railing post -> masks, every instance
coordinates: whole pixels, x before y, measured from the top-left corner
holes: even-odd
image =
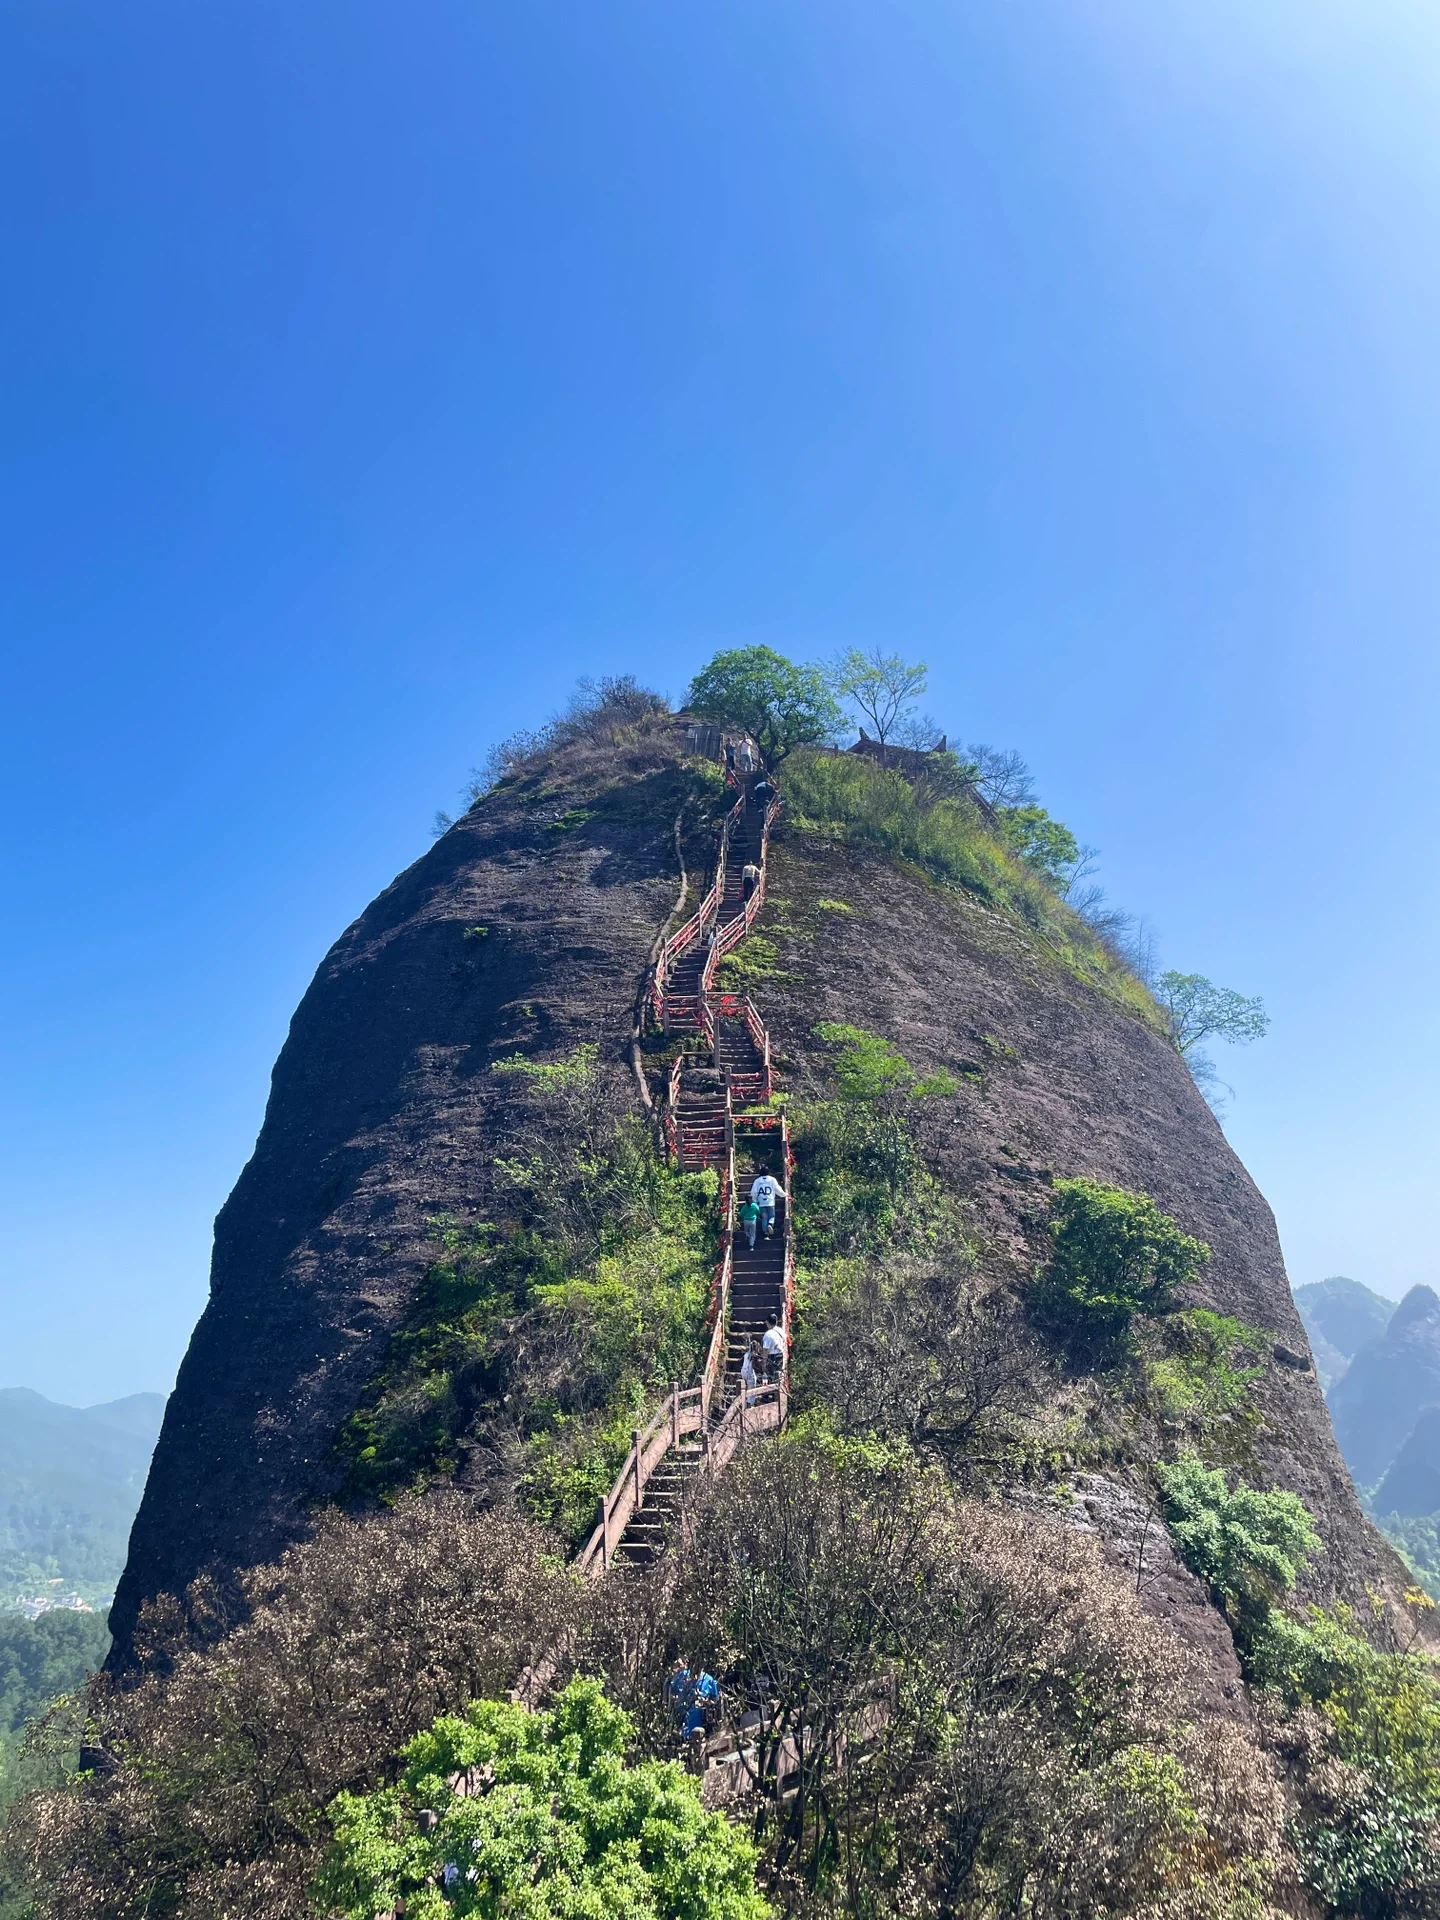
[[[678,1381],[672,1383],[671,1410],[671,1446],[678,1446],[679,1436],[679,1395],[680,1391]]]
[[[641,1430],[635,1427],[632,1431],[632,1444],[635,1460],[634,1472],[635,1492],[635,1505],[637,1512],[643,1504],[643,1485],[641,1461]]]
[[[608,1497],[602,1496],[599,1503],[600,1509],[600,1523],[602,1531],[601,1550],[602,1574],[608,1572],[610,1557],[610,1524],[611,1520]]]

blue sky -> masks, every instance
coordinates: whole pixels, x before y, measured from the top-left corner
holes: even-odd
[[[1276,1210],[1295,1282],[1345,1271],[1393,1294],[1440,1275],[1431,1233],[1436,1117],[1436,619],[1440,606],[1440,19],[1423,4],[1104,0],[749,0],[476,5],[476,0],[0,1],[0,490],[4,681],[0,1380],[79,1402],[168,1384],[204,1295],[211,1219],[251,1148],[287,1017],[330,940],[414,856],[493,739],[544,717],[581,673],[631,670],[676,694],[715,647],[763,641],[806,658],[876,641],[932,664],[933,710],[961,736],[1020,748],[1053,810],[1099,848],[1110,895],[1154,923],[1163,960],[1266,998],[1271,1037],[1220,1062],[1236,1093],[1227,1129]]]

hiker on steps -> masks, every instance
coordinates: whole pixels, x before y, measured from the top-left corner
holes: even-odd
[[[777,1319],[766,1331],[761,1342],[765,1360],[765,1370],[767,1382],[780,1382],[784,1369],[786,1340],[783,1327]]]
[[[760,1227],[766,1239],[773,1237],[777,1199],[788,1195],[782,1183],[769,1173],[761,1173],[752,1184],[750,1196],[759,1209]]]
[[[755,1247],[760,1215],[758,1204],[751,1198],[747,1197],[742,1203],[738,1211],[740,1224],[746,1236],[748,1247],[752,1252]]]
[[[767,809],[774,796],[774,789],[768,778],[762,775],[761,779],[755,783],[751,790],[751,796],[757,805],[763,810]]]
[[[741,1385],[746,1407],[755,1405],[757,1392],[761,1383],[759,1369],[757,1365],[757,1354],[761,1355],[759,1364],[763,1367],[763,1352],[759,1348],[758,1341],[752,1336],[751,1343],[744,1349],[739,1371]]]
[[[761,876],[760,868],[752,862],[745,865],[742,870],[743,892],[743,901],[748,903],[759,885]]]
[[[684,1725],[695,1701],[695,1685],[686,1660],[682,1655],[676,1659],[665,1688],[668,1707],[677,1729]]]

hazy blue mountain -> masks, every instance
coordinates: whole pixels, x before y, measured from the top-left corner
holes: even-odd
[[[1440,1513],[1440,1404],[1423,1409],[1414,1426],[1389,1467],[1375,1494],[1374,1509],[1377,1515],[1399,1514],[1404,1519]]]
[[[145,1393],[83,1409],[56,1404],[29,1389],[0,1389],[0,1606],[49,1589],[78,1592],[90,1599],[111,1591],[124,1562],[130,1526],[139,1503],[164,1408],[165,1396]]]
[[[1361,1347],[1328,1395],[1337,1441],[1358,1485],[1374,1486],[1390,1467],[1425,1409],[1440,1403],[1440,1299],[1428,1286],[1416,1286],[1395,1309],[1382,1336]]]
[[[1362,1284],[1340,1275],[1294,1289],[1294,1297],[1310,1341],[1318,1378],[1327,1392],[1337,1383],[1363,1345],[1384,1335],[1396,1305]]]

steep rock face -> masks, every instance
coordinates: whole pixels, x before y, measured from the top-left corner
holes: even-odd
[[[113,1616],[120,1665],[144,1597],[271,1556],[341,1484],[334,1438],[378,1370],[434,1256],[434,1217],[485,1218],[492,1158],[504,1149],[502,1097],[488,1068],[516,1048],[553,1058],[586,1041],[621,1074],[636,993],[676,898],[676,819],[687,823],[686,864],[706,871],[714,849],[715,785],[682,761],[683,732],[667,724],[637,748],[571,748],[543,770],[489,796],[377,900],[328,954],[293,1021],[255,1154],[218,1220],[211,1296],[171,1401]],[[1046,1250],[1046,1193],[1053,1177],[1084,1173],[1148,1192],[1214,1249],[1204,1301],[1266,1330],[1273,1343],[1259,1389],[1258,1469],[1313,1507],[1328,1547],[1312,1591],[1361,1600],[1367,1587],[1404,1585],[1400,1564],[1363,1518],[1332,1435],[1268,1211],[1175,1054],[1133,1013],[1079,980],[1014,920],[909,871],[781,826],[761,930],[779,947],[779,971],[756,985],[790,1085],[801,1088],[822,1063],[812,1032],[817,1020],[852,1020],[895,1041],[920,1069],[950,1068],[963,1090],[922,1108],[926,1155],[965,1204],[996,1276],[1020,1282]],[[1092,1475],[1079,1507],[1154,1605],[1194,1647],[1219,1698],[1236,1699],[1239,1679],[1224,1626],[1146,1519],[1144,1478],[1118,1465],[1115,1476]]]
[[[1053,1178],[1084,1175],[1146,1192],[1213,1250],[1196,1302],[1245,1320],[1271,1336],[1265,1374],[1254,1389],[1263,1419],[1252,1447],[1265,1480],[1298,1493],[1315,1513],[1327,1548],[1309,1591],[1362,1604],[1367,1588],[1404,1589],[1404,1567],[1364,1516],[1337,1446],[1287,1279],[1273,1217],[1177,1055],[1155,1030],[1068,970],[1040,941],[1012,919],[902,868],[782,827],[772,852],[772,881],[765,927],[778,941],[782,974],[765,993],[771,1028],[799,1080],[823,1063],[813,1030],[819,1021],[852,1021],[886,1035],[924,1073],[943,1067],[961,1079],[961,1093],[923,1107],[927,1150],[953,1190],[968,1198],[974,1226],[998,1275],[1021,1281],[1047,1253],[1047,1192]]]
[[[593,1041],[620,1073],[638,984],[677,897],[676,817],[695,833],[693,858],[711,858],[710,791],[679,760],[676,730],[667,724],[632,748],[569,748],[541,772],[489,795],[373,903],[328,952],[290,1025],[255,1152],[217,1220],[209,1303],[195,1331],[170,1401],[112,1616],[116,1665],[124,1665],[139,1605],[157,1592],[179,1592],[203,1570],[226,1571],[269,1558],[302,1527],[310,1505],[334,1496],[342,1475],[332,1447],[434,1258],[434,1217],[485,1218],[502,1091],[489,1066],[516,1049],[550,1055]]]

